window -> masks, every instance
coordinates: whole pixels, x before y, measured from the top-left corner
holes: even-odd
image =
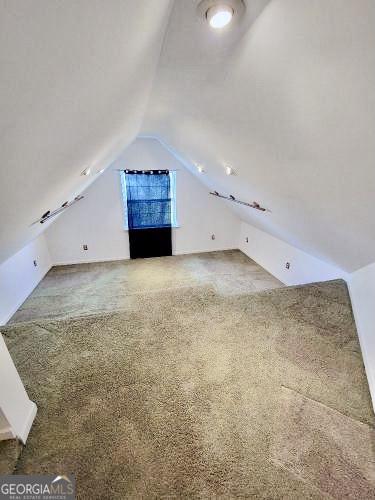
[[[158,170],[154,171],[128,171],[121,172],[121,186],[123,198],[124,218],[124,225],[125,229],[141,229],[172,226],[177,228],[176,203],[176,172]]]

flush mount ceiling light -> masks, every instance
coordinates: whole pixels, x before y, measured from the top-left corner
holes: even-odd
[[[243,0],[203,0],[198,4],[197,10],[199,17],[210,25],[214,29],[222,29],[234,20],[238,20],[242,15],[245,9],[245,5]]]
[[[227,167],[226,165],[225,170],[226,175],[234,175],[234,172],[232,167],[228,166]]]
[[[207,20],[209,24],[212,28],[217,29],[222,28],[228,24],[229,24],[232,19],[234,13],[232,8],[226,5],[219,5],[210,8],[206,14]]]

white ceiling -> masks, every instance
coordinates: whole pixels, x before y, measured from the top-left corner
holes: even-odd
[[[80,192],[94,177],[80,177],[80,172],[90,165],[97,170],[108,164],[138,133],[151,87],[171,6],[171,0],[155,0],[150,8],[150,0],[48,0],[18,1],[0,0],[0,259],[0,263],[24,245],[45,228],[41,224],[29,225],[49,209],[53,209]]]
[[[196,15],[197,0],[175,0],[172,12],[170,0],[64,0],[13,1],[0,0],[0,263],[44,229],[40,224],[29,227],[45,210],[54,208],[84,189],[95,177],[80,177],[80,172],[90,165],[96,170],[108,164],[139,134],[156,136],[167,144],[191,167],[192,162],[203,163],[206,173],[199,178],[209,186],[248,201],[256,200],[272,211],[265,214],[231,204],[241,218],[310,253],[347,271],[352,271],[375,260],[375,49],[375,2],[371,0],[246,0],[247,8],[241,23],[219,33],[211,30]],[[227,162],[235,169],[236,176],[224,176],[224,166]]]
[[[262,214],[250,209],[238,207],[241,218],[310,253],[347,271],[351,271],[375,261],[375,1],[366,0],[247,0],[248,9],[242,24],[222,33],[212,31],[196,17],[195,1],[177,0],[172,12],[152,94],[142,129],[142,134],[158,136],[189,162],[202,162],[206,171],[204,181],[212,187],[248,201],[256,200],[270,209],[272,213]],[[238,175],[229,177],[224,174],[224,163],[229,163]]]

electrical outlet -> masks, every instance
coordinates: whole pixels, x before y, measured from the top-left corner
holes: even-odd
[[[211,237],[212,240],[215,240],[216,236],[215,238],[215,234],[212,234]]]
[[[37,267],[38,263],[37,265],[37,260],[33,260],[33,263],[34,267]]]
[[[88,245],[86,244],[83,245],[83,250],[86,251],[88,250]]]
[[[246,244],[247,243],[249,242],[248,237],[245,238],[245,239]]]
[[[285,267],[286,269],[290,269],[290,263],[288,262],[286,262]]]

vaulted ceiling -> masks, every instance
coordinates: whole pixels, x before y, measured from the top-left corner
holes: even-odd
[[[375,178],[375,3],[371,0],[246,0],[247,7],[241,22],[219,32],[212,31],[196,14],[197,0],[136,0],[95,0],[19,2],[0,1],[0,121],[0,262],[20,248],[44,227],[30,224],[47,209],[53,208],[83,190],[96,176],[86,178],[78,174],[89,165],[96,171],[107,165],[139,134],[157,137],[166,144],[194,171],[194,163],[202,164],[205,170],[200,179],[212,188],[248,201],[256,200],[271,210],[265,214],[232,205],[242,219],[348,272],[375,261],[375,198],[373,194]],[[229,163],[236,175],[226,177],[224,167]]]
[[[88,166],[97,171],[104,167],[133,140],[139,131],[151,88],[172,3],[168,0],[157,0],[150,5],[150,0],[65,0],[10,1],[0,0],[0,258],[0,262],[19,249],[45,228],[41,224],[30,225],[47,210],[55,208],[82,191],[96,176],[86,177],[79,175]]]
[[[348,272],[375,261],[375,1],[366,0],[247,0],[247,10],[241,26],[215,33],[197,18],[194,1],[176,1],[170,20],[147,114],[142,127],[143,133],[160,137],[190,163],[200,163],[205,167],[204,181],[214,188],[249,202],[256,200],[270,209],[271,213],[263,214],[247,208],[237,208],[242,219]],[[237,175],[228,177],[224,171],[224,164],[230,164]]]

